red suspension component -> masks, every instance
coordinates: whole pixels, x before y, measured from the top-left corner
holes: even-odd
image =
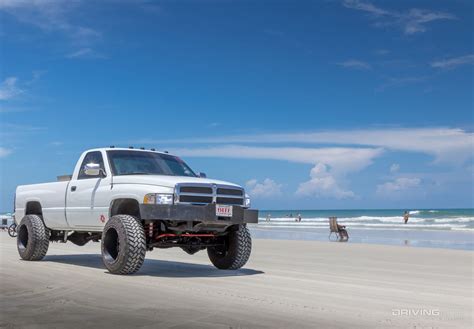
[[[178,234],[169,233],[165,234],[161,234],[155,237],[156,240],[167,237],[215,237],[215,234],[207,233],[209,234],[190,234],[192,233]]]

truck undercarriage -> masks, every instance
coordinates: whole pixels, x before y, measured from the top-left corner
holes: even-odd
[[[202,223],[196,222],[192,223],[186,222],[180,222],[172,223],[156,220],[158,221],[148,221],[143,223],[146,239],[146,250],[151,251],[155,248],[163,249],[177,247],[192,255],[199,251],[204,250],[209,247],[219,248],[220,247],[225,247],[226,241],[225,237],[229,232],[234,231],[239,228],[232,225],[221,225],[207,226],[207,230],[201,230],[197,233],[193,230],[186,230],[186,228],[195,227]],[[51,230],[50,233],[49,241],[64,243],[68,241],[79,246],[83,246],[89,242],[100,242],[102,238],[102,233],[96,232],[68,231],[61,231]]]

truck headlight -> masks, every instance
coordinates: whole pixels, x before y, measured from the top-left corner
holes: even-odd
[[[248,194],[245,194],[244,205],[245,208],[250,208],[251,206],[251,200]]]
[[[146,194],[144,198],[144,204],[153,204],[168,205],[173,204],[173,198],[174,200],[173,194]]]

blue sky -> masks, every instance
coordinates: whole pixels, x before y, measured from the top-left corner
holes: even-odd
[[[0,0],[1,43],[0,82],[0,154],[1,186],[0,211],[10,211],[15,188],[19,184],[53,181],[57,175],[71,172],[79,154],[87,148],[110,145],[155,147],[177,152],[196,170],[247,186],[256,207],[282,209],[473,207],[473,6],[471,1],[133,1]]]

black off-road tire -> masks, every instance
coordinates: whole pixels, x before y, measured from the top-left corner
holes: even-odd
[[[46,228],[41,218],[37,215],[25,215],[16,229],[17,233],[17,248],[20,256],[23,260],[34,261],[38,261],[44,258],[48,250],[49,244],[50,232],[48,228]]]
[[[236,270],[240,268],[246,264],[251,254],[252,242],[250,232],[244,223],[243,225],[239,225],[237,230],[229,232],[224,238],[225,242],[224,247],[209,247],[207,248],[209,258],[214,266],[219,269]]]
[[[132,274],[138,271],[143,264],[146,252],[146,240],[143,226],[137,218],[127,215],[117,215],[110,218],[105,226],[102,234],[101,245],[103,263],[109,271],[114,274]]]

